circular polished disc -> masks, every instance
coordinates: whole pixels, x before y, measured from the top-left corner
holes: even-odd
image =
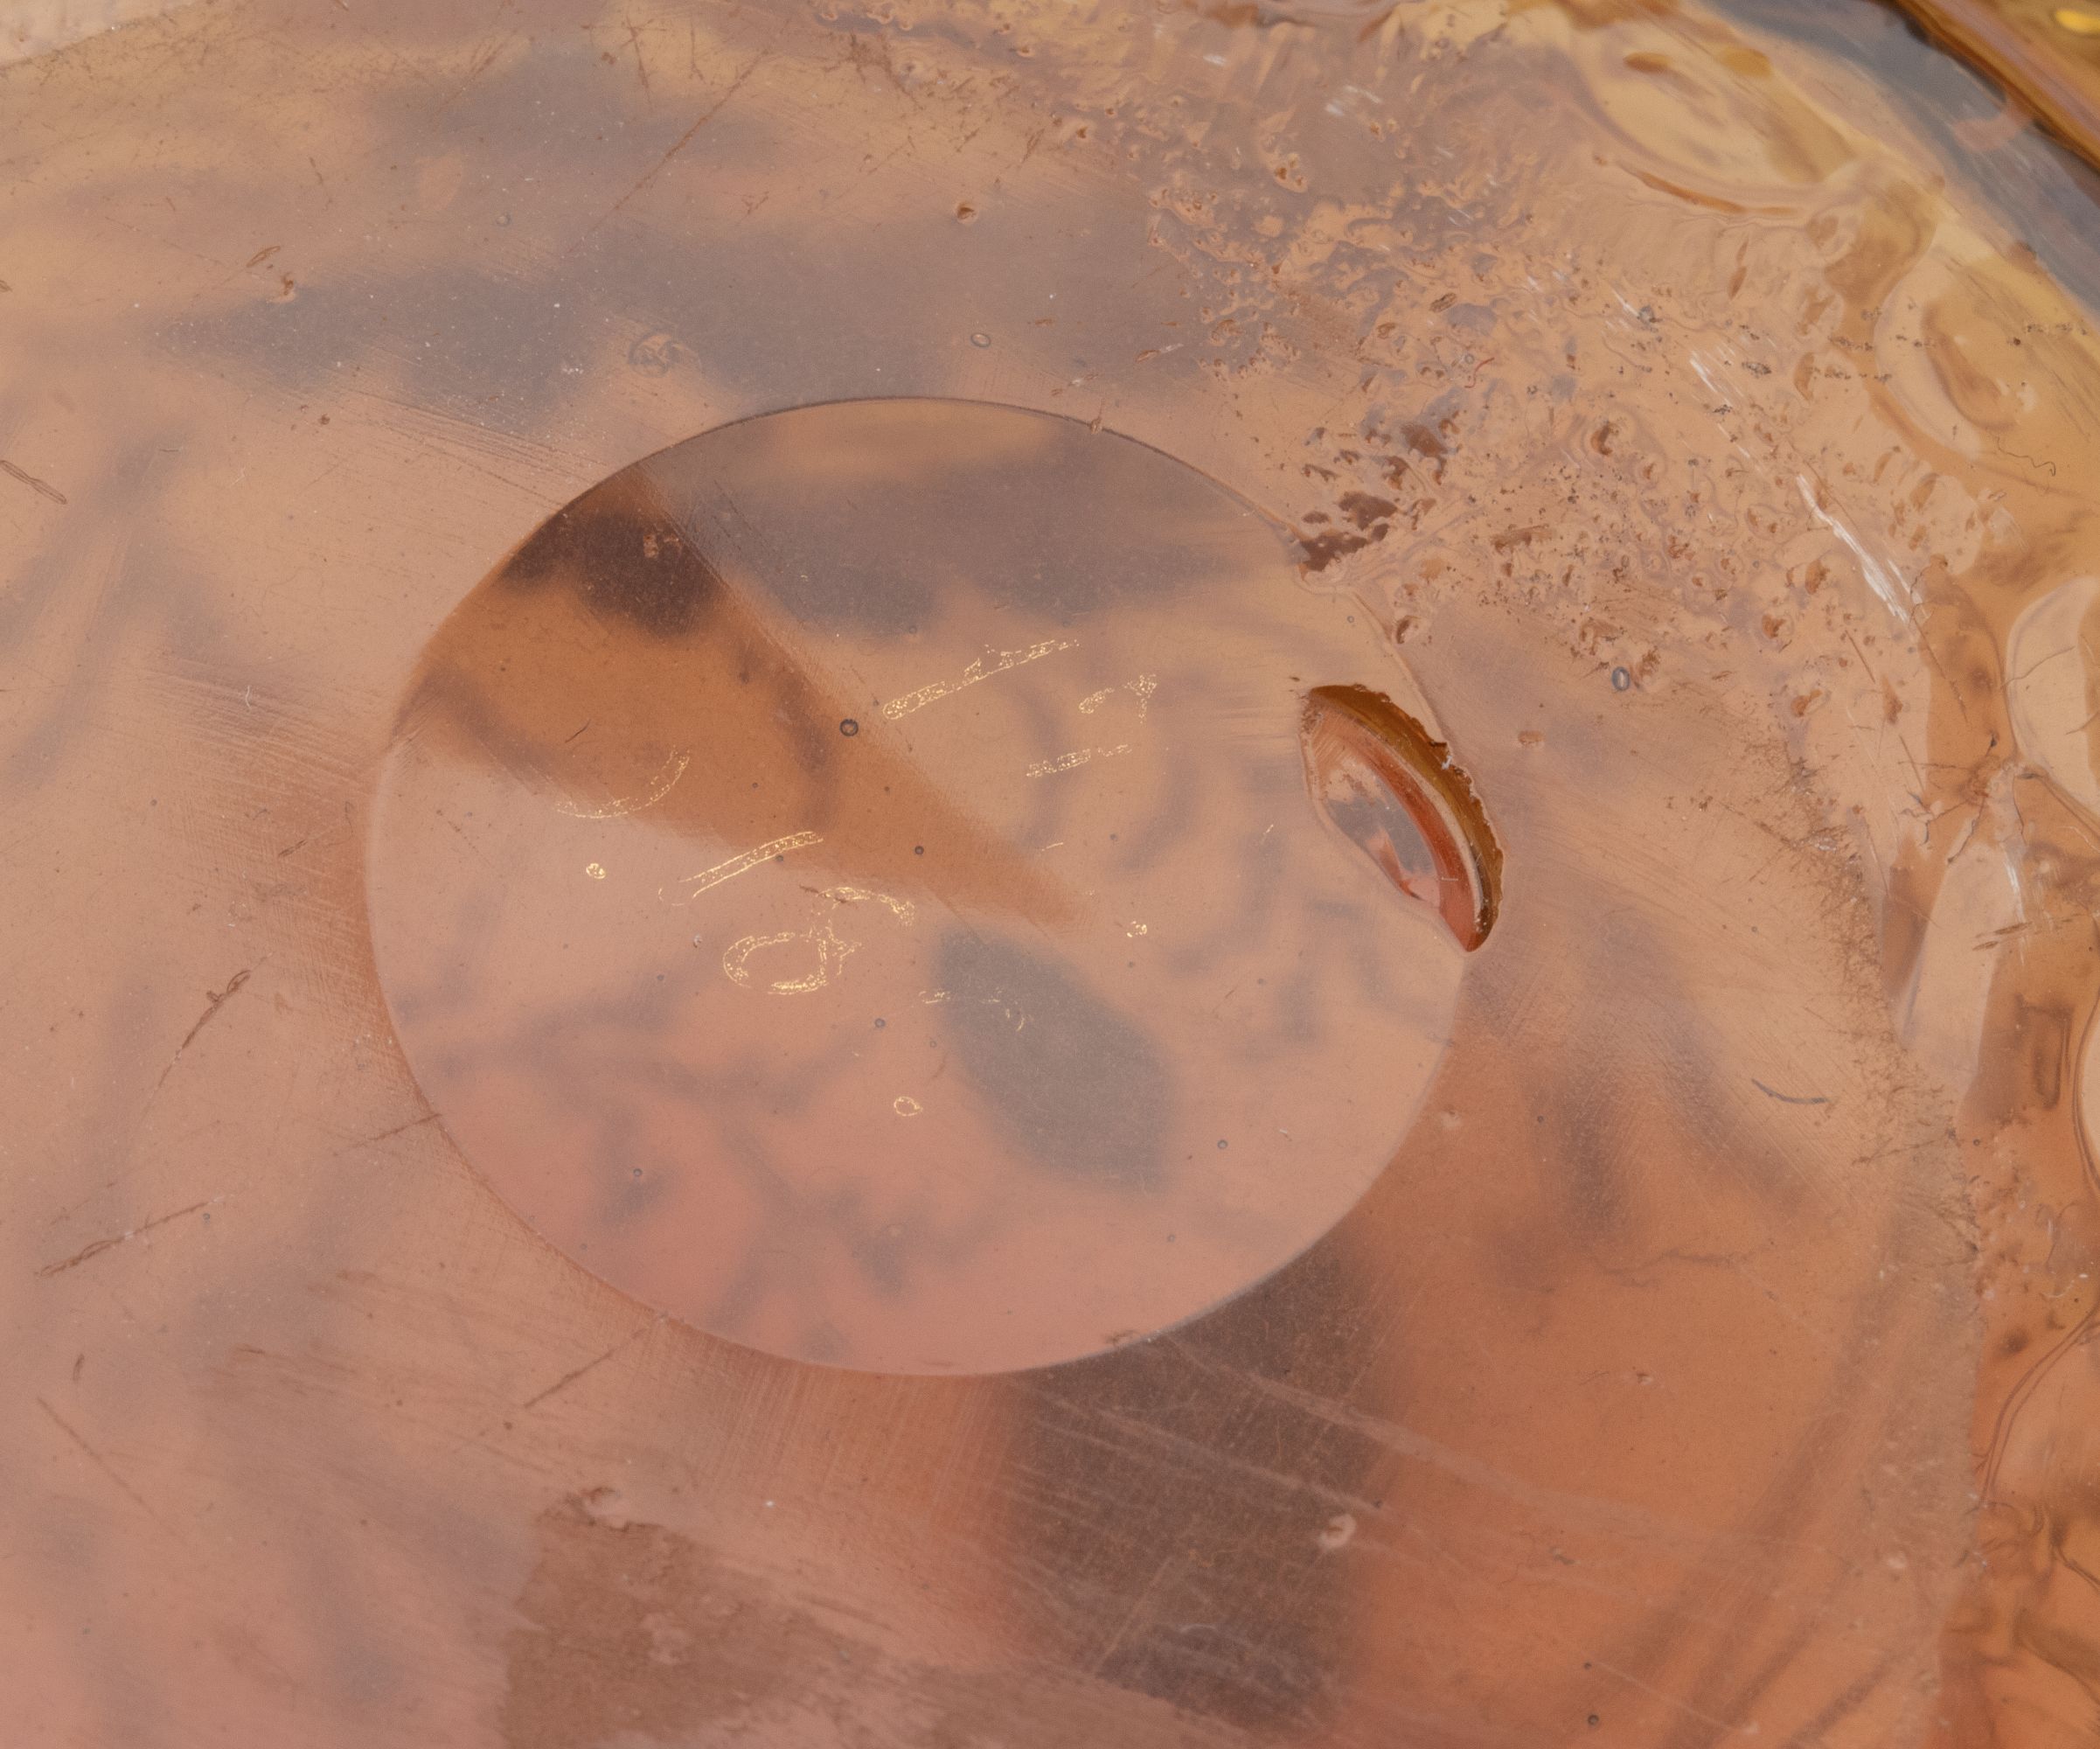
[[[553,517],[462,602],[428,648],[384,772],[368,868],[377,956],[401,1042],[448,1131],[516,1212],[580,1264],[659,1310],[773,1353],[873,1369],[985,1371],[1040,1364],[1112,1347],[1189,1316],[1273,1272],[1346,1212],[1393,1154],[1439,1056],[1466,937],[1438,901],[1437,820],[1376,721],[1377,640],[1340,604],[1304,589],[1286,540],[1238,499],[1161,452],[1067,420],[977,403],[903,400],[821,405],[724,427],[625,470]]]

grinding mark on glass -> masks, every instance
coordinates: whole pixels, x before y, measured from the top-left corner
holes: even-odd
[[[833,973],[860,944],[838,937],[826,922],[813,930],[743,937],[726,949],[721,962],[724,973],[738,985],[748,986],[752,979],[747,963],[752,955],[765,949],[805,941],[817,948],[817,969],[802,978],[771,981],[767,986],[770,993],[786,995],[811,993],[829,986]]]
[[[767,988],[774,994],[807,993],[827,986],[835,972],[862,944],[838,936],[826,916],[807,930],[741,937],[724,951],[721,969],[736,984],[748,986],[752,979],[747,963],[753,954],[769,948],[805,941],[816,949],[817,962],[816,971],[801,978],[770,981]],[[849,886],[812,890],[816,897],[836,904],[872,903],[885,907],[896,921],[909,927],[916,918],[916,908],[911,902],[874,890]]]
[[[603,820],[628,816],[660,802],[679,781],[690,763],[691,755],[672,753],[645,794],[639,797],[617,799],[603,809],[582,810],[565,801],[555,804],[558,811],[572,818],[591,820]]]
[[[1102,689],[1080,700],[1078,706],[1081,714],[1092,714],[1119,690],[1128,691],[1137,697],[1140,721],[1146,716],[1150,699],[1157,690],[1157,676],[1150,674],[1141,674],[1135,679],[1123,684],[1121,688],[1110,687]]]
[[[1129,743],[1120,743],[1113,747],[1078,749],[1048,760],[1039,761],[1027,767],[1026,775],[1031,777],[1039,777],[1072,770],[1095,760],[1110,758],[1131,750]]]
[[[851,886],[841,886],[824,889],[822,895],[839,903],[873,902],[885,906],[901,923],[908,925],[914,921],[916,913],[913,903],[880,892]]]
[[[784,995],[811,993],[829,986],[834,968],[842,969],[844,962],[859,945],[838,937],[826,924],[818,930],[804,934],[817,950],[818,962],[816,971],[799,979],[774,981],[769,986],[770,993]]]
[[[690,889],[683,899],[666,901],[679,905],[692,902],[703,893],[743,874],[774,857],[822,842],[819,833],[805,830],[773,840],[689,877],[680,882]]]
[[[894,721],[996,675],[1076,646],[1077,639],[1046,639],[1019,650],[997,652],[992,666],[987,667],[983,658],[970,662],[958,680],[935,680],[882,705],[881,713],[886,721]]]
[[[751,976],[745,964],[752,954],[767,948],[792,943],[801,938],[800,932],[788,931],[771,935],[748,935],[740,938],[725,950],[721,963],[724,973],[739,985],[748,986]]]

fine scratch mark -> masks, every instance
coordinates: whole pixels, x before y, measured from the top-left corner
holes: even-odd
[[[0,457],[0,470],[51,500],[61,505],[67,505],[66,496],[47,482],[31,474],[13,463]]]
[[[971,661],[958,681],[934,681],[882,705],[881,713],[886,721],[895,721],[996,675],[1076,646],[1076,639],[1051,638],[1017,650],[991,652],[996,658],[989,668],[983,658]]]
[[[463,77],[431,114],[430,122],[433,127],[451,108],[473,83],[485,73],[518,34],[513,31],[498,39],[487,43],[475,57]],[[496,14],[499,17],[504,8],[499,3]]]
[[[1812,492],[1805,477],[1797,475],[1797,483],[1803,501],[1812,515],[1848,549],[1861,569],[1862,575],[1898,624],[1915,629],[1916,603],[1909,591],[1884,563],[1867,552],[1863,544],[1844,523],[1824,509],[1817,492]]]
[[[673,751],[646,793],[639,797],[616,799],[604,809],[583,810],[564,801],[555,804],[558,811],[574,819],[598,820],[623,817],[657,804],[676,786],[691,763],[691,756]]]
[[[622,209],[656,179],[686,145],[730,102],[770,52],[762,50],[736,76],[720,97],[703,112],[667,150],[655,166],[650,167],[585,233],[587,238]]]
[[[434,1110],[414,1118],[403,1122],[376,1134],[347,1143],[335,1152],[338,1154],[357,1147],[369,1146],[438,1120],[439,1113]]]
[[[1160,1585],[1171,1577],[1179,1578],[1186,1571],[1185,1562],[1179,1554],[1170,1553],[1158,1563],[1150,1578],[1137,1591],[1100,1654],[1089,1665],[1094,1676],[1102,1676]],[[1120,1346],[1112,1337],[1109,1345]]]
[[[677,904],[689,904],[706,890],[734,879],[775,856],[822,842],[819,833],[805,830],[775,839],[709,868],[677,883],[691,888],[684,899],[666,901]]]
[[[661,1313],[646,1320],[598,1355],[571,1370],[520,1405],[518,1413],[529,1411],[563,1390],[622,1351],[649,1330],[664,1320]]]
[[[1631,1686],[1642,1691],[1689,1718],[1727,1734],[1733,1735],[1743,1728],[1740,1724],[1715,1717],[1686,1701],[1652,1685],[1599,1657],[1593,1660],[1596,1667]]]
[[[630,19],[623,17],[622,22],[628,32],[636,61],[638,77],[646,99],[650,96],[650,80],[642,48],[641,33]]]
[[[1832,1103],[1827,1096],[1792,1096],[1779,1091],[1752,1077],[1752,1084],[1770,1097],[1791,1104],[1805,1106],[1824,1105]]]
[[[1610,1532],[1662,1549],[1707,1550],[1707,1532],[1693,1522],[1593,1496],[1546,1488],[1435,1439],[1402,1423],[1387,1420],[1282,1381],[1229,1370],[1235,1383],[1335,1427],[1368,1438],[1401,1459],[1434,1468],[1464,1486],[1499,1496],[1559,1524]],[[1182,1359],[1206,1371],[1223,1374],[1229,1369],[1207,1360],[1171,1334],[1155,1339]],[[1328,1496],[1364,1519],[1366,1511],[1374,1516],[1384,1508],[1334,1492]],[[1743,1532],[1723,1533],[1729,1546],[1754,1550],[1774,1540]],[[1312,1491],[1316,1486],[1309,1481],[1297,1484]]]
[[[177,1047],[173,1056],[156,1084],[156,1091],[163,1084],[182,1055],[229,999],[245,986],[251,975],[252,968],[239,971],[230,978],[225,989],[218,992],[206,991],[207,1007]]]
[[[103,1474],[156,1525],[179,1541],[179,1536],[81,1435],[73,1428],[42,1397],[35,1400],[46,1415]]]
[[[96,1240],[66,1259],[39,1268],[36,1272],[39,1279],[56,1276],[80,1265],[103,1252],[167,1223],[206,1209],[221,1199],[215,1197],[203,1200],[184,1208],[150,1220],[136,1228]]]

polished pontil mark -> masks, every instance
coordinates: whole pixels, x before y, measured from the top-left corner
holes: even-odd
[[[402,1045],[447,1133],[525,1221],[586,1268],[662,1312],[779,1355],[877,1369],[991,1371],[1074,1359],[1194,1316],[1283,1265],[1339,1222],[1395,1156],[1447,1043],[1464,955],[1492,920],[1493,879],[1467,788],[1429,740],[1369,689],[1397,660],[1381,625],[1304,588],[1290,540],[1269,518],[1164,453],[1067,419],[977,403],[895,401],[810,407],[729,425],[640,462],[559,512],[457,607],[425,650],[379,782],[367,872],[375,954]],[[1471,870],[1477,890],[1464,907],[1437,883]]]
[[[615,477],[556,513],[518,549],[502,573],[509,588],[526,592],[558,578],[576,589],[595,615],[664,638],[680,638],[698,628],[722,592],[722,580],[697,550],[648,480],[630,473]]]
[[[970,1090],[1026,1163],[1052,1171],[1143,1189],[1158,1179],[1171,1101],[1168,1075],[1158,1049],[1146,1032],[1083,986],[1069,971],[1015,944],[957,931],[942,940],[936,972],[948,999],[939,1009]]]

